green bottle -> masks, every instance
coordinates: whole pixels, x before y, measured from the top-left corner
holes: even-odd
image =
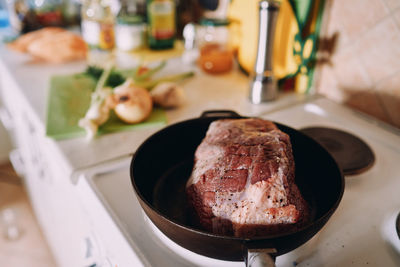
[[[176,8],[174,0],[147,0],[147,7],[148,29],[148,43],[150,48],[156,50],[172,48],[174,44],[175,36],[176,32],[175,11]]]

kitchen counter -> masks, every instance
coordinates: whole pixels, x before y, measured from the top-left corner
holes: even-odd
[[[232,262],[221,262],[189,252],[156,233],[142,213],[130,187],[129,166],[131,155],[140,144],[161,127],[153,127],[102,135],[89,142],[84,137],[57,141],[45,136],[49,82],[51,76],[78,73],[86,68],[85,62],[76,62],[60,65],[52,65],[33,61],[29,56],[17,53],[0,46],[0,78],[3,107],[2,117],[16,143],[17,151],[11,155],[16,168],[23,177],[36,215],[59,266],[100,266],[135,266],[132,262],[149,266],[232,266]],[[168,124],[199,116],[204,110],[219,109],[230,109],[247,116],[259,116],[278,121],[297,128],[319,125],[341,128],[359,135],[371,145],[376,156],[376,162],[369,172],[350,178],[346,177],[346,188],[343,200],[337,211],[323,230],[305,245],[290,253],[277,259],[278,266],[307,265],[319,266],[323,265],[338,266],[351,264],[356,266],[373,265],[398,266],[398,258],[390,256],[391,251],[383,247],[386,241],[380,233],[384,215],[394,209],[398,211],[399,200],[394,197],[399,183],[396,161],[399,157],[398,134],[388,133],[383,127],[323,98],[287,93],[281,93],[276,101],[258,105],[251,104],[247,97],[249,79],[237,70],[225,75],[215,76],[208,75],[193,66],[184,65],[179,58],[170,59],[163,74],[195,70],[195,76],[182,83],[187,96],[185,105],[177,109],[166,111]],[[126,57],[122,67],[132,64]],[[353,217],[360,210],[363,216]],[[369,218],[370,214],[374,214],[375,218]]]
[[[62,159],[60,163],[63,167],[63,171],[72,174],[77,170],[81,170],[122,156],[132,154],[137,146],[149,135],[159,129],[159,127],[150,127],[145,129],[114,133],[100,136],[92,141],[88,141],[84,138],[78,138],[56,141],[45,137],[45,132],[48,92],[50,78],[54,75],[64,75],[82,72],[87,67],[84,61],[55,65],[34,61],[30,56],[12,51],[1,45],[0,50],[0,67],[2,78],[4,82],[3,91],[14,94],[18,100],[20,105],[27,109],[39,135],[43,137],[44,141],[56,156]],[[255,116],[305,100],[307,96],[288,93],[280,94],[278,100],[259,105],[252,105],[247,97],[249,78],[237,70],[224,75],[214,76],[206,74],[193,66],[186,65],[178,58],[170,59],[163,73],[176,73],[191,70],[195,71],[195,76],[183,82],[183,86],[187,96],[187,100],[183,107],[166,111],[168,124],[198,116],[205,110],[218,109],[230,109],[247,116]],[[134,62],[126,59],[125,54],[124,62],[120,61],[121,68],[126,67]],[[15,104],[8,102],[6,106]]]
[[[0,45],[0,86],[1,98],[4,105],[0,110],[0,116],[10,135],[16,148],[9,156],[14,168],[23,179],[36,216],[57,262],[59,266],[92,266],[93,262],[87,257],[94,241],[87,211],[82,211],[82,205],[77,187],[82,173],[88,173],[92,170],[98,171],[103,165],[118,161],[122,158],[130,157],[136,149],[147,137],[162,127],[150,127],[101,135],[89,142],[85,137],[60,140],[55,140],[46,136],[47,103],[51,76],[56,75],[68,75],[83,72],[87,66],[84,61],[55,65],[38,62],[34,62],[30,56],[9,50],[4,45]],[[160,75],[176,73],[193,70],[195,76],[182,82],[187,98],[185,104],[179,108],[165,111],[168,124],[199,116],[204,110],[227,109],[234,110],[242,115],[255,116],[307,100],[308,96],[286,93],[280,94],[276,101],[254,106],[248,101],[247,94],[249,79],[237,69],[225,75],[213,76],[205,74],[194,66],[185,65],[179,58],[170,59]],[[124,68],[135,63],[123,54],[119,67]],[[90,209],[103,204],[96,200]]]

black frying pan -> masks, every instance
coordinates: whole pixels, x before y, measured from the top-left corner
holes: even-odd
[[[296,130],[281,124],[276,123],[280,130],[288,134],[291,140],[296,168],[295,176],[296,182],[302,194],[311,207],[312,213],[312,221],[301,229],[283,234],[263,236],[249,239],[218,235],[204,231],[191,222],[186,209],[185,184],[192,170],[195,150],[205,136],[210,123],[215,120],[225,118],[243,118],[233,111],[211,111],[205,113],[199,118],[184,121],[167,127],[159,131],[147,139],[138,149],[132,159],[130,170],[132,183],[140,204],[151,221],[167,236],[179,245],[199,254],[223,260],[238,261],[247,260],[247,253],[254,250],[265,249],[274,257],[288,252],[303,244],[316,234],[325,224],[336,209],[342,197],[344,189],[344,178],[341,170],[333,158],[324,148],[311,138]]]

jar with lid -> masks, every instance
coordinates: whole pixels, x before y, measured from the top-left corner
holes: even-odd
[[[144,17],[139,14],[136,6],[133,1],[125,0],[121,0],[121,7],[116,19],[116,25],[115,29],[116,33],[116,45],[117,49],[121,51],[128,52],[143,47],[145,40],[145,33],[146,25],[144,21]]]
[[[63,14],[63,0],[44,0],[40,1],[28,0],[6,0],[8,12],[9,17],[9,21],[12,29],[18,34],[25,33],[49,26],[65,26]]]
[[[232,69],[234,56],[232,46],[231,48],[230,40],[229,21],[222,19],[202,19],[197,29],[196,41],[200,54],[198,61],[199,66],[207,73],[216,74],[228,72]]]
[[[80,24],[81,17],[80,10],[81,12],[82,1],[80,0],[63,0],[63,12],[64,22],[65,26],[79,26]]]
[[[63,0],[44,0],[40,1],[30,0],[28,2],[31,10],[35,13],[35,17],[40,27],[55,26],[64,26],[63,7]]]
[[[159,50],[164,49],[168,49],[173,48],[175,39],[176,29],[176,6],[174,0],[147,0],[147,11],[148,33],[148,44],[150,49]]]
[[[115,40],[114,29],[115,17],[111,10],[111,3],[107,0],[85,0],[82,7],[81,16],[82,17],[81,24],[82,37],[86,42],[89,48],[87,57],[88,65],[94,65],[102,67],[114,62],[114,54],[113,50],[115,45]]]

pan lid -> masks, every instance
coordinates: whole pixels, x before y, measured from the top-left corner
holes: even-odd
[[[356,136],[347,132],[333,128],[323,127],[308,127],[301,129],[301,131],[312,138],[323,146],[335,159],[345,175],[353,175],[363,173],[373,166],[375,159],[374,153],[368,145],[363,140]]]

